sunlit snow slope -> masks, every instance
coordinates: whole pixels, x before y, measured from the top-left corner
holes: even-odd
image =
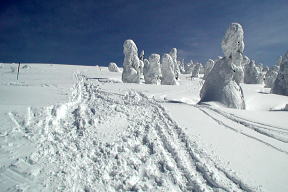
[[[288,165],[288,125],[287,112],[282,110],[288,101],[288,97],[270,94],[268,89],[264,89],[262,85],[242,85],[248,110],[237,110],[225,108],[216,103],[209,103],[198,105],[199,93],[203,81],[197,78],[191,79],[188,75],[182,76],[178,86],[135,84],[122,84],[121,73],[108,72],[107,68],[61,65],[39,64],[22,64],[18,82],[16,78],[17,64],[1,64],[0,71],[0,188],[5,191],[175,191],[287,191]]]

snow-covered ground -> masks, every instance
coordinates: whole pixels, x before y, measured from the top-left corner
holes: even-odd
[[[16,80],[17,64],[0,64],[0,191],[199,191],[288,191],[288,112],[282,110],[288,102],[288,96],[269,94],[269,90],[262,85],[252,85],[242,84],[247,110],[238,110],[225,108],[214,102],[198,105],[200,91],[203,81],[197,77],[192,79],[187,75],[182,75],[178,85],[125,84],[121,82],[121,73],[109,72],[106,67],[41,64],[22,64],[18,81]]]

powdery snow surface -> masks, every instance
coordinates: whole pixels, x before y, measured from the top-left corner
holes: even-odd
[[[16,81],[17,64],[2,64],[0,70],[0,180],[1,191],[283,191],[287,191],[288,165],[288,126],[287,111],[283,111],[288,101],[288,96],[270,94],[270,89],[260,85],[250,85],[242,84],[247,110],[228,109],[218,103],[210,102],[197,105],[200,90],[203,84],[203,80],[185,75],[181,75],[178,85],[161,85],[145,84],[143,79],[140,84],[122,83],[120,73],[109,72],[109,68],[42,64],[29,64],[20,70],[19,80]]]

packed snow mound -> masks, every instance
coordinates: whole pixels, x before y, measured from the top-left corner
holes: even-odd
[[[283,57],[281,61],[280,68],[278,74],[271,91],[272,93],[277,94],[284,95],[288,96],[288,51]]]
[[[178,84],[176,82],[174,70],[174,62],[170,54],[165,54],[162,56],[161,65],[161,74],[162,72],[161,84],[166,85],[174,85]]]
[[[217,61],[211,71],[208,75],[200,92],[201,102],[212,101],[217,101],[221,103],[230,108],[245,109],[245,103],[242,89],[239,85],[244,75],[242,65],[244,45],[243,38],[243,30],[241,25],[236,23],[232,23],[228,29],[226,33],[222,42],[222,47],[225,57]]]
[[[144,69],[144,75],[145,83],[148,84],[158,84],[160,83],[161,73],[160,59],[160,55],[158,54],[151,54],[149,57],[149,61],[145,61]]]
[[[205,67],[204,76],[203,78],[206,79],[208,74],[209,74],[212,69],[214,66],[215,62],[211,59],[209,59],[206,63]]]
[[[19,126],[25,128],[20,130],[24,136],[34,144],[36,150],[25,158],[15,159],[14,166],[30,166],[24,173],[26,178],[18,189],[44,191],[204,191],[254,191],[243,183],[229,171],[219,165],[215,164],[212,159],[199,149],[196,143],[191,141],[182,130],[170,117],[162,106],[140,93],[134,92],[128,92],[124,95],[107,92],[101,89],[100,85],[88,81],[85,76],[78,75],[76,84],[73,89],[72,97],[69,102],[59,105],[54,105],[42,108],[30,108],[26,120],[19,122]],[[118,135],[115,140],[104,140],[112,134]],[[107,130],[107,135],[99,135],[99,129]],[[34,183],[38,184],[36,189]]]
[[[243,53],[244,49],[244,40],[243,42],[244,37],[244,33],[242,27],[239,23],[232,23],[229,27],[225,34],[224,38],[222,42],[222,49],[224,53],[224,56],[228,58],[232,55],[238,52]]]
[[[141,67],[141,63],[138,57],[138,49],[134,41],[129,39],[125,41],[123,46],[124,48],[123,52],[125,57],[124,56],[123,68],[122,77],[122,81],[125,83],[140,83]]]
[[[111,72],[120,72],[120,70],[117,65],[116,63],[112,62],[110,62],[108,66],[108,70]]]
[[[256,65],[254,60],[251,60],[249,64],[247,65],[245,65],[245,70],[244,83],[249,84],[262,84],[264,81],[264,77],[265,75],[257,65]]]
[[[172,57],[174,69],[175,79],[177,80],[179,79],[180,71],[180,66],[178,65],[177,58],[177,50],[176,48],[172,48],[169,54],[170,54],[171,58]]]
[[[279,69],[279,66],[274,66],[270,67],[270,68],[265,75],[265,81],[264,79],[265,85],[265,87],[270,88],[272,88],[277,77]]]

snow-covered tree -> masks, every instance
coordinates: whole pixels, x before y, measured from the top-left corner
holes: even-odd
[[[244,83],[249,84],[260,84],[264,82],[264,75],[265,75],[260,68],[256,65],[254,60],[251,60],[249,64],[247,65],[245,65],[245,70]]]
[[[172,58],[174,67],[174,72],[176,80],[180,79],[179,78],[180,73],[180,69],[177,61],[177,50],[176,48],[172,48],[170,52],[171,53],[169,53]]]
[[[206,63],[204,73],[204,77],[202,78],[206,79],[208,74],[209,74],[212,69],[213,68],[215,63],[214,62],[212,59],[209,59]]]
[[[224,53],[224,57],[216,61],[215,65],[207,76],[206,80],[200,92],[201,102],[210,101],[217,101],[223,104],[228,107],[241,109],[245,109],[245,104],[244,99],[243,92],[239,84],[238,78],[239,74],[238,73],[244,72],[241,65],[243,58],[244,43],[243,41],[244,37],[243,35],[244,33],[241,25],[237,23],[232,23],[229,27],[225,34],[224,38],[222,42],[222,49]]]
[[[267,73],[266,72],[264,83],[265,81],[265,87],[270,88],[272,88],[277,77],[279,69],[279,66],[276,65],[271,67],[270,68]]]
[[[269,67],[268,66],[264,66],[262,70],[262,72],[267,73],[269,71]]]
[[[142,50],[139,56],[140,62],[140,74],[142,75],[143,74],[144,62],[144,50]]]
[[[194,66],[193,62],[191,59],[190,62],[184,64],[184,74],[191,74],[193,70]]]
[[[200,77],[199,76],[200,71],[201,67],[201,64],[200,63],[196,63],[194,67],[193,66],[193,70],[191,76],[191,77],[196,78]]]
[[[199,63],[200,67],[199,74],[204,74],[205,73],[205,69],[202,63]]]
[[[156,84],[160,83],[161,73],[160,59],[160,55],[158,54],[151,54],[149,57],[149,61],[146,59],[144,59],[145,64],[144,67],[144,75],[145,83],[148,84]]]
[[[170,54],[165,54],[162,56],[161,63],[161,71],[162,75],[161,80],[161,84],[166,85],[176,85],[176,81],[174,71],[174,62]]]
[[[288,96],[288,51],[282,58],[279,71],[277,77],[271,90],[272,93],[277,94],[284,95]]]
[[[112,72],[120,72],[120,71],[116,63],[112,62],[110,62],[108,66],[109,71]]]
[[[278,66],[280,66],[282,62],[282,56],[279,56],[279,57],[276,64]]]
[[[125,41],[123,46],[124,48],[123,52],[124,54],[123,70],[122,75],[122,81],[126,83],[140,83],[140,61],[138,57],[138,50],[136,45],[133,40],[129,40],[131,39]]]

